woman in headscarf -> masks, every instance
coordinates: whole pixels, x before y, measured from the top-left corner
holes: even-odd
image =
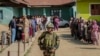
[[[76,22],[74,18],[71,18],[70,22],[69,26],[70,25],[71,32],[71,36],[74,37],[74,31],[75,33],[74,29],[75,27],[73,26],[76,26]]]
[[[85,20],[81,19],[78,25],[79,33],[79,40],[82,40],[84,36],[83,34],[84,30],[84,21]]]
[[[83,40],[86,42],[88,42],[88,34],[87,31],[88,33],[87,29],[88,31],[87,27],[88,29],[87,25],[87,21],[84,22],[83,34]]]
[[[54,24],[54,30],[57,30],[58,32],[59,24],[59,18],[60,17],[56,16],[53,18]]]
[[[87,36],[88,34],[87,38],[87,42],[91,44],[93,43],[92,39],[91,38],[91,34],[92,22],[91,20],[88,20],[87,25]]]
[[[97,23],[94,19],[93,22],[91,32],[91,38],[93,42],[94,45],[99,45],[98,39],[99,40],[98,27]]]

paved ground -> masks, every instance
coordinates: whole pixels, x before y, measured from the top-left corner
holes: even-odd
[[[0,56],[8,56],[8,51],[10,51],[10,53],[9,56],[18,56],[18,42],[16,42],[8,46],[5,46],[3,47],[3,50],[1,50],[1,45],[0,45]],[[27,50],[30,48],[36,37],[37,38],[41,33],[40,31],[37,32],[38,34],[35,35],[35,37],[32,38],[32,41],[30,41],[30,42],[25,44],[26,47],[24,51],[24,44],[22,42],[20,42],[20,56],[24,56],[25,53],[27,52]],[[0,25],[0,33],[1,33],[1,31],[7,31],[7,32],[11,32],[8,30],[8,27],[4,25]],[[0,37],[0,38],[2,38]],[[1,35],[0,35],[1,36]],[[2,52],[1,52],[2,51]]]
[[[60,37],[61,41],[60,42],[60,46],[56,53],[56,56],[100,56],[100,48],[96,47],[95,46],[91,44],[91,45],[86,43],[80,42],[82,41],[74,40],[74,38],[70,36],[70,30],[67,28],[64,28],[60,29],[57,33]],[[32,47],[32,48],[28,54],[27,56],[43,56],[43,54],[41,50],[39,48],[37,44],[37,40],[36,40],[33,46]]]
[[[4,31],[8,32],[9,33],[10,32],[7,26],[8,25],[1,25],[0,23],[0,44],[1,42],[1,32]],[[3,45],[3,49],[4,49],[9,46],[6,45]],[[1,47],[1,43],[0,46],[0,51],[3,51]]]

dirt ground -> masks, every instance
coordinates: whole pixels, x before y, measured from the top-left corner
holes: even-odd
[[[7,25],[1,25],[0,23],[0,43],[1,41],[1,32],[3,31],[7,31],[5,32],[10,33],[9,29]],[[7,47],[7,45],[3,45],[3,49]],[[0,47],[0,51],[2,51],[1,48],[1,44]]]
[[[74,38],[70,36],[70,29],[68,28],[62,28],[60,29],[58,30],[60,31],[56,31],[57,33],[60,37],[60,46],[58,50],[56,52],[56,56],[100,56],[100,46],[98,46],[98,47],[91,44],[83,43],[83,42],[78,40],[74,40]],[[30,51],[27,56],[43,56],[43,52],[40,50],[38,45],[37,41],[37,39],[32,47],[32,49]]]
[[[0,23],[0,39],[1,37],[1,33],[2,31],[6,31],[6,32],[10,33],[9,29],[7,25],[1,25]]]

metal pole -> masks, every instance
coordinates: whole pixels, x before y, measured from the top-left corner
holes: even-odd
[[[1,37],[1,52],[3,48],[3,42],[2,38],[4,37]]]
[[[18,56],[20,56],[20,41],[18,41]]]
[[[23,33],[23,37],[22,35],[23,39],[24,50],[25,52],[25,47],[26,49],[25,44],[25,33]]]
[[[9,38],[8,33],[7,34],[7,45],[9,46],[10,45],[9,40],[10,42]]]
[[[8,51],[8,56],[10,56],[10,51]]]
[[[25,38],[24,41],[24,52],[26,47],[25,46]]]

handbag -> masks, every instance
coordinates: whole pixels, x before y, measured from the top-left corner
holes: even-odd
[[[24,29],[22,27],[18,27],[19,31],[20,30]]]

